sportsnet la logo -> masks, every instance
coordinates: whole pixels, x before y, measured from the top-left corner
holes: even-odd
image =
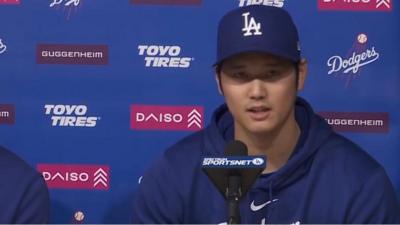
[[[144,56],[145,66],[148,67],[158,67],[181,68],[186,68],[190,67],[190,65],[194,58],[188,57],[182,57],[181,52],[182,50],[180,46],[172,46],[150,45],[138,45],[139,56]]]
[[[86,116],[88,110],[86,105],[52,105],[48,104],[44,106],[45,114],[51,116],[52,126],[67,127],[94,127],[97,125],[97,121],[101,119],[100,117],[90,116]]]
[[[392,0],[318,0],[318,9],[321,10],[333,10],[354,11],[391,11],[392,7]]]
[[[1,38],[0,39],[0,54],[4,53],[6,51],[7,47],[3,42]]]
[[[109,190],[110,174],[110,170],[109,166],[105,165],[76,165],[54,164],[37,164],[37,170],[41,173],[49,188],[81,189]]]
[[[226,167],[231,167],[231,168],[235,167],[239,168],[242,166],[247,166],[251,167],[252,166],[256,167],[261,166],[265,167],[265,159],[257,156],[256,157],[252,156],[241,156],[243,157],[237,156],[230,157],[216,158],[205,157],[203,160],[202,166],[207,168],[208,167],[213,167],[217,166]]]
[[[366,34],[362,33],[358,35],[349,52],[346,56],[343,57],[338,55],[331,56],[327,61],[327,65],[329,69],[328,74],[346,80],[345,86],[347,87],[350,85],[351,81],[357,78],[362,68],[378,60],[380,56],[379,52],[376,50],[375,46],[367,46],[368,38]]]
[[[284,0],[239,0],[239,7],[247,6],[252,5],[262,5],[278,7],[280,8],[284,6]]]
[[[80,6],[81,6],[81,2],[84,0],[51,0],[49,6],[49,7],[57,10],[61,10],[67,15],[65,15],[67,20],[69,20],[72,12],[76,13]]]
[[[200,130],[203,126],[203,107],[197,106],[162,106],[140,105],[131,105],[131,129],[146,130],[188,130],[193,131]]]

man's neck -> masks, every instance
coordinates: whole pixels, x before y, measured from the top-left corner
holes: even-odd
[[[267,166],[263,173],[269,173],[274,172],[283,166],[284,166],[295,149],[297,143],[301,132],[299,127],[293,116],[291,121],[287,121],[287,123],[274,133],[252,134],[248,132],[237,132],[235,128],[235,139],[243,141],[247,145],[248,149],[249,155],[265,155],[267,158]]]

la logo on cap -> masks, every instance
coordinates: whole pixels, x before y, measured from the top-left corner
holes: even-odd
[[[262,32],[260,31],[261,27],[261,24],[256,22],[254,18],[255,17],[250,17],[250,22],[248,17],[250,14],[250,12],[247,12],[242,14],[243,18],[244,16],[244,26],[242,30],[244,32],[246,32],[242,35],[247,36],[258,35],[262,35]]]

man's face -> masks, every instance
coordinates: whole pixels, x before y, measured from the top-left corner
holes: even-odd
[[[299,71],[298,84],[296,87],[296,71],[293,63],[283,59],[269,55],[257,53],[244,53],[233,57],[224,61],[221,69],[220,80],[217,75],[218,88],[223,89],[219,91],[224,95],[228,107],[234,118],[235,128],[235,132],[237,131],[255,134],[266,134],[277,131],[289,122],[294,122],[294,103],[297,95],[297,91],[303,88],[306,71],[306,61],[301,61],[299,65]]]

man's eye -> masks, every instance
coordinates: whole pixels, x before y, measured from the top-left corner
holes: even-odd
[[[249,78],[248,74],[247,74],[243,72],[233,72],[235,73],[231,73],[230,76],[232,78],[241,80],[245,80]]]
[[[279,71],[277,70],[270,70],[268,71],[267,72],[267,76],[274,76],[279,74]]]
[[[280,70],[270,70],[268,71],[264,74],[263,79],[268,80],[272,80],[277,79],[282,76],[283,72]]]

